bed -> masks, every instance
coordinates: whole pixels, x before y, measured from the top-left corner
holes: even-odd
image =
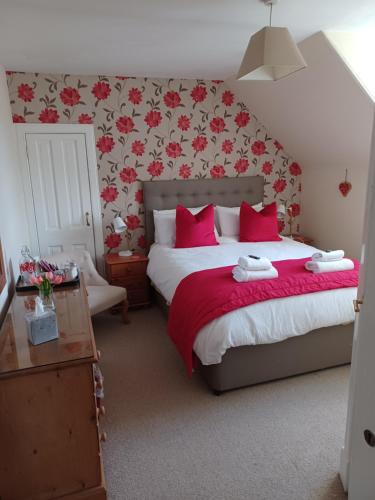
[[[354,313],[351,302],[356,296],[356,288],[347,288],[273,300],[248,306],[224,315],[203,328],[197,336],[194,349],[199,361],[197,368],[215,394],[241,387],[344,364],[350,363],[352,346]],[[197,207],[210,203],[226,206],[238,206],[243,199],[254,205],[264,200],[264,179],[260,176],[211,180],[153,181],[143,183],[145,206],[146,236],[150,248],[148,274],[154,287],[157,302],[166,313],[178,283],[190,273],[198,270],[235,264],[239,255],[253,253],[266,255],[273,260],[310,257],[315,248],[284,238],[281,242],[251,243],[238,243],[230,239],[220,238],[220,246],[183,249],[174,249],[154,244],[154,230],[153,211],[175,208],[179,203],[189,207]]]

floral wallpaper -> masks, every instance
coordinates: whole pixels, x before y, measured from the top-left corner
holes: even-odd
[[[108,251],[121,249],[128,245],[133,249],[145,249],[143,195],[140,180],[216,178],[262,174],[266,182],[266,201],[276,200],[290,206],[297,223],[300,212],[301,168],[284,150],[282,145],[272,137],[258,120],[222,81],[160,79],[95,76],[81,76],[20,73],[8,72],[8,83],[14,123],[69,123],[93,124],[95,128],[98,168],[101,193],[104,241]],[[128,231],[123,235],[114,234],[112,222],[116,215],[121,215],[127,223]]]

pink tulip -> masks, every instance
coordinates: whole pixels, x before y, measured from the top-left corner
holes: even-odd
[[[30,278],[30,283],[33,284],[38,284],[38,281],[36,276],[34,275],[33,274]]]
[[[47,272],[45,276],[48,280],[52,282],[54,279],[54,274],[51,272]]]
[[[60,275],[56,276],[55,276],[54,280],[54,284],[58,285],[62,283],[63,279],[64,278]]]

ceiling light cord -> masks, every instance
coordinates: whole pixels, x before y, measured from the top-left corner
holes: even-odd
[[[273,3],[271,3],[270,6],[270,11],[269,24],[270,28],[272,25],[272,15]]]

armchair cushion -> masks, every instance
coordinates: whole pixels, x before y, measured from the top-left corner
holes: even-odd
[[[93,315],[97,314],[114,306],[127,299],[127,293],[125,288],[110,285],[104,286],[91,285],[87,286],[89,309],[90,307],[90,314]]]

